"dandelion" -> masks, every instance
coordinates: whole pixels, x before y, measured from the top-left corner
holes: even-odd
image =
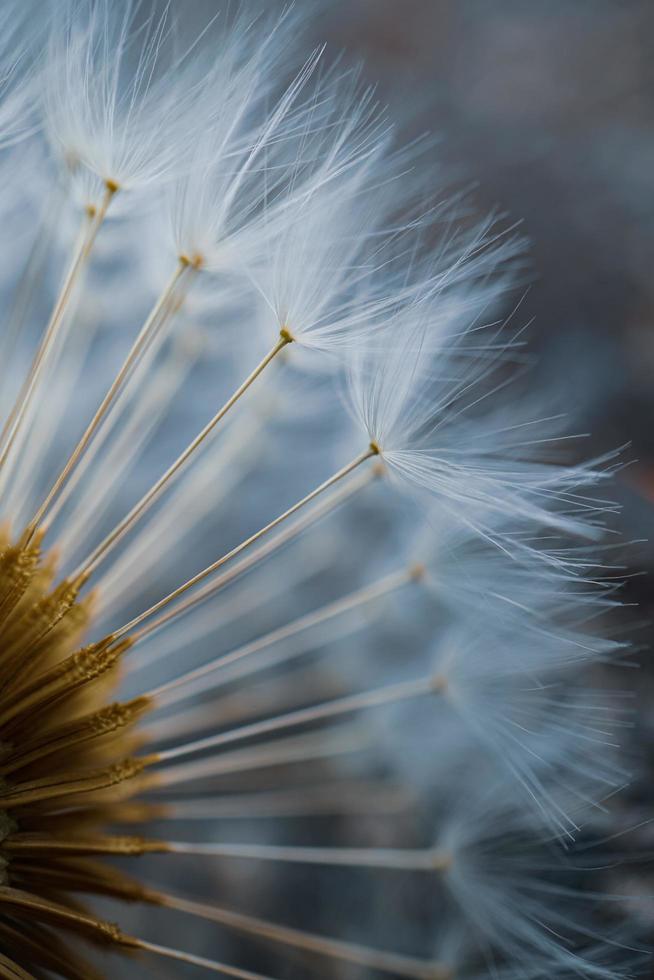
[[[606,979],[625,975],[618,933],[609,946],[562,878],[574,839],[628,779],[616,742],[630,718],[628,697],[606,696],[587,671],[623,659],[625,647],[603,630],[622,574],[593,543],[612,508],[590,490],[608,478],[611,462],[562,463],[552,420],[524,421],[514,374],[521,372],[521,333],[497,313],[520,262],[521,245],[488,221],[455,233],[463,202],[427,197],[418,144],[398,149],[386,114],[355,72],[320,50],[297,56],[300,16],[292,8],[273,18],[244,3],[189,40],[171,5],[161,16],[144,3],[72,0],[54,8],[46,24],[16,21],[17,44],[0,51],[0,129],[8,172],[27,165],[35,172],[21,191],[44,223],[36,241],[2,266],[14,296],[3,351],[15,385],[4,395],[0,466],[0,975],[11,977],[115,975],[105,955],[153,957],[239,979],[292,975],[383,975],[421,980],[574,976]],[[426,936],[377,914],[379,897],[440,909]],[[201,956],[185,927],[169,931],[170,918],[207,925],[210,948]],[[36,81],[42,96],[38,124],[23,110]],[[52,291],[50,267],[68,252],[67,272]],[[103,919],[98,899],[115,901],[120,925]],[[419,751],[407,755],[402,740],[418,726]],[[159,241],[172,228],[170,267]],[[117,858],[142,858],[134,875]],[[69,216],[81,225],[71,243]]]

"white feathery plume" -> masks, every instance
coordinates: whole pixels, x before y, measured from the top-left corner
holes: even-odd
[[[626,947],[624,932],[597,915],[599,895],[589,895],[574,886],[579,869],[573,854],[566,858],[547,843],[535,841],[533,829],[519,808],[507,800],[504,785],[489,780],[481,783],[476,792],[471,787],[461,795],[470,806],[453,811],[438,832],[438,847],[450,854],[452,862],[442,880],[468,922],[469,936],[483,953],[489,971],[504,977],[503,963],[510,976],[535,978],[558,977],[581,977],[587,980],[617,980],[633,976],[629,961],[637,950]]]
[[[412,554],[424,567],[423,582],[440,607],[448,608],[454,620],[463,612],[473,622],[503,630],[519,629],[551,636],[560,645],[562,661],[570,662],[576,649],[579,660],[615,659],[624,645],[603,635],[600,619],[619,605],[620,568],[601,561],[600,554],[581,546],[558,547],[553,535],[522,531],[514,524],[508,534],[506,548],[499,549],[493,540],[481,536],[467,524],[454,523],[441,514],[437,505],[429,516],[426,524],[418,522]]]
[[[489,637],[482,624],[475,629],[457,627],[440,639],[432,656],[434,675],[442,680],[441,692],[474,738],[514,780],[528,802],[554,832],[572,840],[579,829],[573,815],[582,803],[591,809],[627,783],[630,777],[617,754],[621,730],[631,724],[632,702],[615,692],[590,689],[584,685],[578,672],[578,652],[555,636],[507,633],[495,628]],[[565,793],[569,803],[561,802]]]
[[[141,0],[128,0],[120,6],[105,0],[66,0],[55,7],[44,71],[44,109],[47,134],[62,163],[82,190],[85,204],[99,206],[105,187],[116,191],[140,189],[174,178],[180,171],[191,134],[209,124],[219,81],[218,73],[196,49],[197,41],[178,51],[177,34],[170,7],[165,6],[162,14],[146,10]]]
[[[504,412],[493,411],[491,398],[507,385],[507,379],[497,375],[498,361],[511,350],[512,339],[493,327],[483,330],[466,322],[466,312],[444,328],[438,316],[438,290],[434,290],[399,312],[386,331],[385,343],[370,344],[368,350],[355,351],[350,361],[348,398],[354,417],[392,473],[404,485],[436,496],[442,508],[453,518],[509,548],[510,539],[501,526],[517,522],[591,537],[599,536],[595,518],[610,506],[588,495],[585,489],[605,481],[611,473],[602,459],[595,464],[564,465],[548,461],[549,435],[547,423],[542,432],[537,421],[515,421],[520,409],[512,405],[512,421],[508,423]]]
[[[385,211],[374,217],[370,200],[367,212],[361,208],[358,239],[353,237],[354,225],[348,208],[357,207],[357,196],[370,196],[391,130],[370,89],[361,88],[356,71],[321,70],[323,51],[316,52],[268,111],[253,120],[245,116],[243,133],[234,122],[233,113],[226,113],[226,133],[214,125],[195,152],[195,168],[177,185],[171,206],[176,250],[207,269],[223,273],[236,269],[252,278],[277,320],[277,330],[286,329],[299,341],[321,346],[317,338],[323,335],[325,346],[337,330],[324,322],[328,307],[344,293],[347,280],[356,281],[355,257],[363,253],[376,222],[378,227]],[[296,264],[300,253],[307,275],[301,276]]]

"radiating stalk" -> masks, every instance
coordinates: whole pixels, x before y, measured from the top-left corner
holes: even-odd
[[[318,721],[322,721],[361,710],[395,703],[443,691],[443,680],[438,676],[426,676],[338,699],[246,725],[171,748],[158,753],[159,760],[165,762],[243,740]]]
[[[371,447],[357,457],[287,510],[226,554],[188,580],[172,592],[113,633],[114,637],[118,639],[136,629],[142,623],[177,599],[255,543],[267,534],[347,476],[366,461],[377,455],[377,450]],[[95,566],[95,560],[90,563],[86,562],[77,570],[78,574],[82,572],[90,573]]]
[[[156,954],[165,958],[174,960],[189,965],[198,966],[205,970],[241,980],[275,980],[275,978],[230,966],[220,962],[172,948],[153,943],[140,939],[133,939],[132,943],[138,949]]]
[[[371,747],[370,731],[359,726],[349,725],[335,731],[315,733],[277,740],[273,744],[237,750],[214,757],[166,766],[156,772],[156,786],[164,789],[198,781],[256,770],[281,767],[361,752]]]
[[[163,315],[172,297],[182,278],[190,269],[187,263],[180,262],[171,278],[157,300],[130,349],[120,369],[86,429],[42,503],[28,525],[28,541],[42,521],[51,505],[56,499],[109,411],[152,340],[154,335],[161,327],[165,319]]]
[[[78,570],[92,573],[111,550],[156,501],[171,481],[182,469],[196,450],[284,347],[292,340],[286,335],[282,335],[275,345],[228,400],[179,456],[168,469],[123,519],[105,538],[82,564]]]
[[[417,577],[416,568],[408,567],[399,570],[364,588],[355,591],[331,603],[244,645],[172,680],[159,686],[149,695],[160,705],[168,705],[179,700],[179,696],[171,695],[181,687],[185,688],[188,684],[192,685],[192,690],[183,692],[182,697],[187,697],[194,693],[198,681],[206,691],[206,679],[215,672],[278,643],[286,641],[303,632],[362,607],[407,585]],[[284,653],[285,658],[290,657],[287,649]]]
[[[164,894],[160,896],[161,904],[169,908],[211,921],[251,936],[305,951],[310,953],[377,971],[381,971],[406,980],[451,980],[453,974],[445,965],[358,944],[330,939],[326,937],[204,903],[186,900],[175,896]]]
[[[237,859],[269,861],[338,867],[432,873],[446,871],[451,867],[452,859],[449,853],[435,849],[317,847],[285,846],[232,843],[191,843],[174,841],[165,843],[169,853],[185,854]]]
[[[166,818],[175,821],[254,819],[258,820],[301,817],[305,818],[342,815],[388,815],[407,811],[411,803],[411,797],[404,788],[388,783],[327,783],[316,788],[309,787],[287,790],[258,791],[251,793],[222,795],[218,798],[212,797],[189,798],[182,801],[167,804]]]
[[[117,188],[113,184],[106,187],[103,200],[97,211],[85,215],[77,244],[67,273],[54,306],[43,336],[13,408],[0,435],[0,470],[5,466],[31,405],[37,385],[42,375],[55,343],[75,289],[78,284]]]
[[[357,493],[361,491],[380,475],[381,469],[374,467],[348,481],[336,492],[332,496],[291,525],[285,528],[268,541],[262,544],[228,570],[177,605],[145,625],[132,636],[133,643],[152,635],[170,623],[182,617],[207,600],[303,533],[307,529],[332,512]]]
[[[64,182],[56,182],[50,193],[45,207],[40,217],[35,238],[30,250],[25,267],[19,279],[8,311],[7,318],[0,341],[0,359],[3,364],[8,364],[14,352],[17,339],[24,327],[35,297],[38,293],[39,275],[43,273],[44,264],[52,243],[54,230],[60,223],[64,204],[67,198],[68,190]]]

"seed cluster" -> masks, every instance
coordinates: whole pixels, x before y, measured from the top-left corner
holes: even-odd
[[[56,560],[42,554],[38,539],[27,546],[12,543],[4,532],[0,568],[1,649],[0,662],[0,945],[13,953],[0,959],[0,976],[23,977],[46,968],[76,980],[88,980],[99,975],[67,939],[72,935],[133,950],[137,944],[114,927],[93,917],[79,895],[88,892],[132,900],[156,901],[156,896],[118,870],[98,861],[102,855],[135,855],[165,849],[165,845],[107,831],[149,819],[157,809],[128,802],[148,784],[147,757],[136,755],[143,746],[133,727],[148,709],[147,697],[124,703],[111,701],[119,680],[120,660],[130,641],[112,644],[111,637],[88,646],[79,647],[92,612],[93,595],[78,599],[80,583],[65,582],[53,587]]]

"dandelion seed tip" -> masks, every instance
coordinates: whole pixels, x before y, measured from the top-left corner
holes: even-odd
[[[144,886],[139,886],[137,889],[139,897],[139,901],[153,906],[166,907],[166,896],[162,893],[154,889]]]
[[[292,343],[295,339],[286,326],[284,326],[280,331],[280,338],[286,343]]]
[[[112,195],[116,194],[121,188],[119,183],[115,180],[110,178],[106,178],[104,183],[107,191]]]
[[[182,252],[179,256],[179,263],[184,268],[192,268],[198,270],[203,266],[205,260],[203,254],[197,253],[190,255]]]
[[[92,220],[96,217],[97,213],[97,209],[96,205],[90,203],[86,205],[85,210],[87,217]]]
[[[419,562],[415,562],[409,566],[408,573],[412,581],[419,581],[425,578],[427,571],[426,564]]]
[[[369,445],[369,449],[371,454],[375,456],[381,456],[381,449],[376,441],[371,441]]]

